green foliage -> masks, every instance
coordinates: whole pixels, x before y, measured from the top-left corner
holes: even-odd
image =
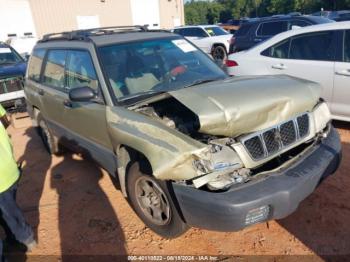
[[[306,14],[321,10],[322,7],[325,10],[339,10],[350,9],[350,0],[221,0],[203,1],[205,0],[197,1],[192,0],[185,4],[185,18],[186,24],[212,24],[220,22],[225,22],[230,19],[238,19],[244,17],[261,17],[276,14],[286,14],[290,12],[300,12]]]

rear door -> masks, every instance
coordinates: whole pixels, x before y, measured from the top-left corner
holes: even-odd
[[[184,37],[193,43],[198,47],[204,51],[206,53],[210,53],[210,49],[211,47],[209,39],[209,35],[205,32],[205,30],[199,27],[192,27],[190,28],[183,28],[183,29],[182,33]]]
[[[333,75],[335,55],[335,48],[337,36],[337,31],[325,31],[321,32],[304,34],[295,36],[283,41],[268,49],[270,54],[273,58],[267,60],[268,70],[274,74],[286,74],[316,82],[321,84],[322,88],[322,96],[329,104],[331,102],[333,87]],[[265,50],[262,54],[265,54]]]
[[[350,30],[345,30],[341,43],[341,48],[342,52],[340,59],[335,63],[334,72],[334,88],[331,111],[332,109],[332,114],[340,118],[345,118],[350,119]]]
[[[41,107],[40,109],[49,126],[56,136],[60,139],[64,133],[62,113],[64,109],[64,102],[67,98],[67,94],[64,92],[65,88],[65,67],[67,51],[63,50],[50,49],[48,50],[44,64],[43,74],[40,86],[37,87],[37,94],[41,102]]]

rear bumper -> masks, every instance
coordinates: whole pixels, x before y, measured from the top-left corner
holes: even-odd
[[[218,231],[237,231],[249,225],[272,219],[279,219],[287,216],[296,210],[300,202],[313,192],[321,180],[335,172],[339,165],[341,158],[341,144],[337,131],[332,127],[327,137],[325,138],[311,150],[282,172],[272,174],[266,178],[222,193],[215,193],[203,191],[190,187],[173,183],[173,188],[180,208],[186,222],[192,226]],[[261,210],[261,208],[268,211],[267,216],[260,219],[251,219],[252,212]]]

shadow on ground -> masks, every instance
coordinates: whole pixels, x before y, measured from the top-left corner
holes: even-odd
[[[109,199],[100,186],[99,181],[103,175],[102,171],[90,160],[84,160],[67,152],[53,163],[36,132],[33,128],[29,128],[26,133],[30,138],[23,155],[20,160],[25,162],[22,178],[19,189],[21,197],[20,202],[28,222],[33,226],[36,236],[38,236],[38,227],[40,223],[39,208],[47,208],[47,203],[40,206],[40,201],[43,191],[45,179],[56,192],[58,196],[58,217],[52,217],[50,221],[45,224],[58,224],[59,230],[62,257],[62,261],[109,261],[114,255],[125,255],[126,251],[124,247],[125,241],[123,232],[111,203],[112,199]],[[97,257],[92,256],[104,254],[109,255],[105,257],[101,256]],[[57,201],[52,199],[53,206]],[[48,198],[46,194],[45,201]],[[39,237],[39,246],[41,240]]]
[[[310,249],[318,255],[323,257],[329,260],[334,255],[350,255],[350,192],[349,188],[350,182],[350,163],[344,160],[350,159],[350,144],[346,142],[342,142],[343,160],[338,170],[334,175],[328,178],[319,186],[315,192],[302,202],[297,211],[288,217],[277,222],[297,238]],[[342,131],[350,132],[350,123],[340,122],[335,122],[334,125]]]

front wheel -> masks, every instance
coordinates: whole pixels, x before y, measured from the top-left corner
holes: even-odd
[[[187,231],[188,227],[181,217],[175,205],[172,194],[169,190],[170,185],[163,181],[159,181],[149,174],[145,174],[140,170],[140,166],[138,162],[134,162],[130,167],[127,178],[127,188],[130,202],[133,208],[142,221],[151,229],[156,233],[165,238],[174,238],[182,234]]]

